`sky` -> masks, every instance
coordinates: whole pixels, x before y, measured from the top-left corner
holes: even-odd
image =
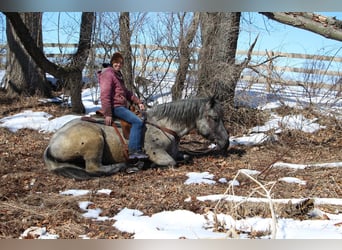
[[[258,35],[258,40],[253,51],[260,51],[262,52],[269,51],[318,55],[342,57],[342,43],[305,30],[293,27],[271,20],[264,16],[255,12],[243,12],[241,22],[241,27],[238,42],[238,50],[242,50],[247,51]],[[78,33],[74,31],[78,29],[76,20],[80,13],[70,12],[60,12],[60,21],[61,19],[59,38],[61,42],[78,42]],[[341,71],[341,63],[324,61],[322,64],[313,64],[311,60],[299,59],[278,58],[274,61],[274,65],[296,67],[301,68],[312,67],[322,67],[319,69]],[[59,13],[53,12],[51,13],[45,13],[43,25],[45,32],[43,35],[45,42],[54,42],[58,41],[57,36],[57,22]],[[318,12],[320,14],[342,20],[342,12]],[[302,79],[306,75],[301,73],[284,72],[283,75],[290,79],[294,77]],[[252,64],[257,64],[265,60],[265,57],[254,56],[252,60]],[[157,12],[151,12],[147,14],[150,19],[156,18]],[[245,59],[245,55],[237,55],[237,59],[241,61]],[[330,79],[328,75],[324,80],[326,82],[335,81],[335,79]],[[150,24],[159,23],[161,22],[150,22]]]
[[[83,216],[98,222],[111,221],[113,227],[123,232],[133,233],[133,239],[177,239],[182,237],[189,239],[225,239],[229,237],[225,233],[213,232],[214,217],[211,211],[205,214],[197,214],[191,211],[185,210],[162,211],[151,216],[144,215],[141,211],[128,207],[122,207],[121,211],[110,218],[100,216],[102,208],[90,206],[91,202],[87,200],[89,190],[66,189],[60,192],[61,197],[65,195],[80,196],[79,207]],[[326,127],[319,124],[319,120],[314,117],[308,119],[301,115],[292,115],[281,117],[270,110],[285,104],[291,107],[305,108],[309,101],[308,97],[297,87],[290,87],[285,90],[281,88],[276,95],[265,92],[266,88],[263,84],[256,84],[248,91],[240,91],[246,87],[240,84],[237,89],[237,97],[246,101],[246,105],[271,112],[270,120],[263,125],[252,128],[248,134],[241,136],[231,136],[230,141],[231,145],[256,145],[269,140],[277,140],[277,135],[284,129],[301,130],[307,133],[313,133]],[[242,219],[235,219],[228,214],[218,214],[218,219],[223,223],[227,229],[234,229],[245,232],[235,237],[244,239],[249,237],[247,233],[253,230],[270,232],[262,238],[291,239],[342,239],[342,214],[328,214],[316,208],[311,214],[320,217],[326,216],[330,219],[306,220],[300,220],[277,218],[275,226],[270,218],[253,217]],[[42,133],[54,132],[67,122],[80,116],[68,115],[60,117],[53,117],[45,112],[27,110],[22,112],[0,119],[0,127],[4,127],[15,133],[20,129],[27,128],[38,130]],[[330,113],[338,119],[342,119],[342,100],[335,98],[335,92],[327,92],[323,90],[311,99],[323,113]],[[204,170],[201,172],[189,172],[183,188],[190,185],[216,185],[217,183],[211,173]],[[204,196],[194,198],[200,201],[211,201],[214,205],[221,199],[240,201],[248,200],[252,202],[265,201],[259,198],[233,196],[229,195],[208,193]],[[53,234],[43,227],[31,227],[22,232],[20,238],[25,238],[29,234],[41,239],[58,239],[59,235]],[[93,105],[94,89],[85,89],[82,93],[82,99],[88,114],[95,112],[101,105]],[[272,167],[302,170],[310,165],[303,164],[293,164],[286,162],[276,162]],[[342,168],[342,162],[318,162],[314,164],[310,163],[311,167]],[[318,203],[342,205],[342,198],[330,199],[316,197],[314,202]],[[277,181],[284,181],[294,185],[306,185],[305,181],[298,178],[285,176]],[[236,179],[228,180],[219,176],[218,181],[238,188],[240,184]],[[281,199],[273,200],[274,203],[286,203],[290,201],[294,204],[301,201],[300,197],[293,197],[293,199]],[[260,173],[252,169],[241,169],[239,173],[250,176]],[[93,194],[110,194],[111,189],[102,189]],[[41,102],[61,101],[61,97],[53,99],[41,99]],[[158,103],[170,99],[159,97]],[[87,239],[88,235],[78,235],[82,239]],[[187,198],[185,202],[191,202],[191,198]],[[336,116],[337,112],[341,116]]]
[[[254,40],[257,35],[259,35],[258,41],[255,50],[264,51],[279,51],[291,53],[322,54],[326,54],[342,56],[342,46],[341,42],[329,39],[311,32],[285,25],[272,20],[269,20],[264,16],[255,12],[244,12],[243,17],[240,36],[238,42],[238,49],[244,50],[248,49],[250,45]],[[59,40],[64,43],[68,42],[73,43],[78,41],[78,28],[76,23],[79,12],[61,12],[60,21],[61,30],[65,29],[65,32],[60,32],[58,39],[57,34],[58,12],[46,12],[43,17],[43,33],[44,42],[57,42]],[[342,20],[342,12],[317,12],[326,16],[335,17],[340,20]]]
[[[242,26],[242,33],[239,42],[240,48],[247,48],[250,43],[250,40],[254,40],[255,36],[259,34],[258,41],[255,50],[265,51],[263,50],[273,51],[271,50],[292,53],[318,54],[331,51],[336,52],[342,48],[342,43],[338,41],[332,40],[308,31],[282,24],[272,20],[269,20],[264,16],[254,12],[245,13],[245,18],[247,19]],[[342,21],[342,12],[317,12],[325,16],[334,17]],[[342,50],[337,54],[342,57]],[[247,24],[249,16],[251,24]]]
[[[254,40],[257,35],[259,35],[258,41],[255,50],[266,51],[264,50],[273,51],[271,50],[293,53],[321,54],[338,52],[338,56],[342,56],[342,51],[338,50],[342,48],[341,42],[325,38],[321,36],[308,31],[288,26],[268,19],[264,16],[255,12],[244,12],[238,44],[238,49],[244,50],[248,49],[250,45]],[[44,13],[43,25],[44,35],[44,41],[49,42],[57,42],[57,35],[56,26],[58,18],[58,13],[56,12]],[[71,12],[61,12],[61,23],[62,27],[68,27],[69,24],[75,23],[75,19],[79,13]],[[78,40],[77,32],[75,32],[76,26],[66,29],[67,36],[60,33],[61,42],[74,42]],[[333,17],[342,20],[342,12],[318,12],[323,15]],[[72,35],[70,35],[70,30],[73,30]]]
[[[272,50],[293,53],[323,54],[327,53],[336,54],[342,57],[342,51],[338,51],[342,48],[341,42],[325,38],[321,36],[308,31],[288,26],[268,19],[264,16],[255,12],[244,12],[238,44],[238,49],[247,50],[258,34],[259,38],[255,50],[265,51],[266,50],[270,51]],[[79,28],[77,24],[80,12],[60,12],[60,27],[62,31],[57,37],[58,12],[45,12],[43,16],[43,36],[44,42],[58,42],[58,40],[63,43],[78,41],[78,32]],[[1,30],[0,41],[6,43],[5,36],[5,27],[4,16],[1,12],[0,32]],[[333,17],[342,20],[342,12],[317,12],[323,15]]]
[[[241,30],[238,41],[238,50],[248,50],[254,40],[258,35],[258,41],[253,51],[272,51],[292,53],[314,54],[342,57],[342,43],[339,41],[332,40],[308,31],[282,24],[272,20],[269,20],[264,16],[255,12],[243,12],[241,24]],[[78,43],[79,22],[80,12],[45,12],[43,16],[43,38],[45,43]],[[341,63],[325,61],[321,64],[313,64],[312,61],[301,59],[293,59],[279,58],[274,61],[274,65],[282,66],[286,66],[302,68],[313,67],[320,69],[336,71],[341,71]],[[281,72],[282,75],[288,79],[297,78],[303,79],[307,76],[303,73]],[[320,14],[342,20],[342,12],[317,12]],[[5,43],[4,20],[0,24],[2,31],[0,35],[0,42]],[[257,64],[265,60],[265,57],[260,57],[254,56],[252,60],[252,64]],[[323,80],[325,82],[335,82],[337,77],[326,76]],[[51,53],[59,53],[58,48],[46,48],[45,51]],[[246,55],[237,55],[238,60],[243,60]],[[155,12],[149,12],[149,16],[155,15]],[[70,50],[64,49],[63,52],[67,54]],[[58,33],[58,26],[60,31]]]

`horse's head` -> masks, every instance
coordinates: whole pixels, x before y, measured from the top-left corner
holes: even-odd
[[[223,111],[219,102],[214,98],[194,98],[192,99],[185,99],[158,105],[147,111],[147,119],[160,126],[165,127],[177,132],[181,136],[196,128],[201,135],[217,144],[216,150],[226,150],[229,145],[229,136],[225,128],[222,120],[223,116]]]
[[[222,107],[218,101],[214,98],[210,98],[207,103],[203,107],[203,109],[199,118],[196,122],[196,126],[199,133],[206,138],[211,141],[216,143],[216,149],[226,151],[229,146],[229,135],[223,123],[223,111]]]

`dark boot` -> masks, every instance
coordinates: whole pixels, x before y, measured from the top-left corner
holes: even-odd
[[[140,150],[138,151],[130,152],[129,155],[129,160],[144,160],[149,158],[149,156],[142,151]]]

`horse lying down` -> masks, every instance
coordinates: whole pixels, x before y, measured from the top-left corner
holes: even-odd
[[[104,125],[99,123],[94,123],[78,119],[74,119],[63,126],[53,135],[44,153],[44,160],[48,170],[60,175],[81,180],[95,177],[112,175],[113,174],[126,169],[130,164],[126,160],[122,138],[118,135],[113,127]],[[159,166],[175,166],[180,156],[178,146],[180,138],[195,129],[204,137],[216,144],[216,150],[226,151],[229,145],[229,135],[225,128],[222,120],[223,112],[221,105],[213,98],[193,98],[157,105],[146,112],[146,117],[147,121],[144,142],[144,148],[149,157],[149,164],[153,164]]]

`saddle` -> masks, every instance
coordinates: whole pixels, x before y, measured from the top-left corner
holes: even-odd
[[[119,123],[120,121],[120,127],[121,125],[123,135],[126,140],[130,139],[129,138],[130,131],[131,127],[131,124],[122,119],[118,119]],[[140,111],[136,109],[135,108],[132,104],[129,108],[130,110],[138,116],[141,117],[142,115]],[[100,117],[104,117],[103,111],[101,109],[96,111],[96,115]]]
[[[124,138],[128,140],[129,138],[129,136],[131,125],[127,122],[121,119],[118,119],[120,123],[120,125],[122,129],[122,131]],[[103,111],[101,109],[96,111],[96,115],[100,117],[104,117]],[[113,127],[116,126],[114,122],[114,120],[112,125]]]

